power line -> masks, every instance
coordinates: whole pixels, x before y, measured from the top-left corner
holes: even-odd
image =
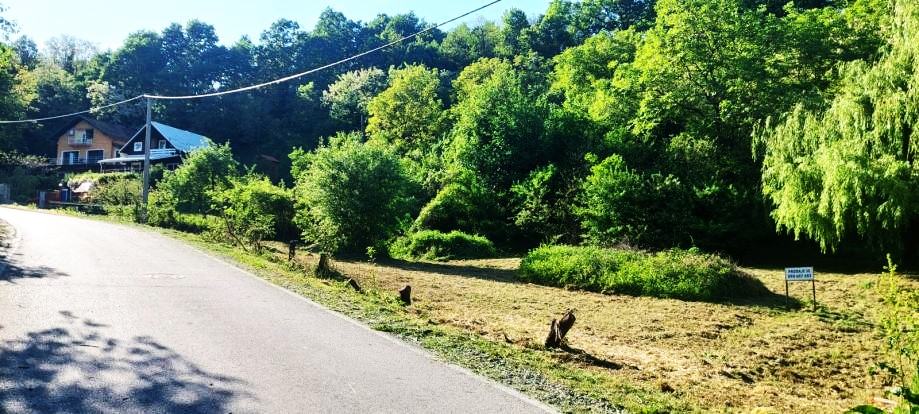
[[[296,79],[352,61],[422,35],[464,18],[499,3],[504,0],[494,0],[489,3],[450,19],[429,27],[425,29],[363,52],[316,68],[263,83],[225,91],[194,95],[172,96],[145,94],[121,101],[77,112],[66,114],[41,118],[6,121],[0,121],[1,124],[32,123],[75,116],[100,110],[128,103],[140,99],[169,100],[182,100],[206,98],[245,92],[290,81]]]
[[[84,114],[101,110],[120,105],[144,98],[144,95],[139,95],[134,97],[113,103],[80,111],[67,114],[47,117],[21,120],[0,121],[0,124],[32,123],[69,117]]]
[[[352,56],[303,72],[263,83],[231,90],[196,95],[174,96],[151,95],[147,94],[143,95],[146,98],[162,100],[179,100],[205,98],[225,95],[243,92],[258,89],[267,86],[278,84],[292,80],[317,72],[348,62],[390,47],[410,39],[417,37],[434,30],[478,12],[502,1],[503,0],[495,0],[491,2],[458,16],[410,35],[405,36],[399,39]]]

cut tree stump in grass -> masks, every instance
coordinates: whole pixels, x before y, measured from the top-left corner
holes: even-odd
[[[400,296],[401,301],[406,305],[410,305],[412,304],[412,300],[411,295],[412,289],[410,285],[407,285],[398,291]]]
[[[322,252],[319,257],[319,261],[314,272],[316,276],[323,277],[332,277],[337,274],[331,266],[330,260],[328,254]]]
[[[548,348],[562,348],[565,344],[565,337],[568,332],[573,326],[576,320],[573,310],[569,309],[562,317],[560,320],[552,319],[550,326],[550,330],[547,338],[544,345]]]
[[[361,287],[355,279],[351,278],[349,278],[347,282],[349,286],[353,288],[356,292],[362,293],[363,291]]]

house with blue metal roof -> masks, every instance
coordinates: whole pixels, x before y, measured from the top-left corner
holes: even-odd
[[[159,164],[171,169],[179,165],[184,157],[195,150],[207,147],[213,144],[211,140],[204,136],[157,122],[152,122],[150,158],[152,164]],[[137,170],[142,169],[145,155],[145,145],[146,125],[137,131],[119,151],[119,156],[99,161],[103,171],[120,170]]]

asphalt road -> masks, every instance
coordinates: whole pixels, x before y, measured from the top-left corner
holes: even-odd
[[[77,218],[0,208],[0,218],[16,229],[17,236],[4,261],[6,268],[0,279],[0,412],[20,413],[149,412],[263,413],[368,412],[495,413],[544,412],[547,408],[515,392],[434,359],[424,351],[367,328],[178,241],[145,230]]]

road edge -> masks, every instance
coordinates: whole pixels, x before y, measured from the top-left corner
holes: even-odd
[[[8,268],[10,260],[14,253],[17,251],[20,244],[20,238],[21,236],[15,227],[7,221],[0,218],[0,226],[8,229],[9,233],[5,240],[0,240],[0,280],[4,277]]]

